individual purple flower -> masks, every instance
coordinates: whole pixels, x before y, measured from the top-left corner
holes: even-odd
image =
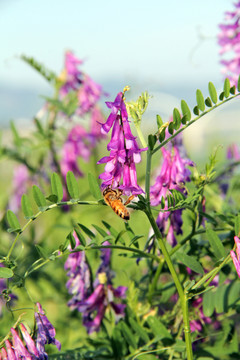
[[[28,332],[25,326],[21,323],[19,326],[20,329],[23,337],[24,339],[29,352],[30,352],[31,356],[32,355],[38,359],[44,359],[43,352],[40,356],[40,353],[37,348],[34,341]]]
[[[123,191],[123,194],[129,196],[131,194],[135,195],[143,193],[143,191],[137,183],[137,177],[135,164],[141,162],[141,155],[140,153],[147,149],[139,149],[136,139],[132,134],[130,127],[125,103],[123,98],[124,94],[120,91],[114,101],[115,102],[106,102],[107,107],[111,109],[111,112],[106,122],[102,126],[102,133],[107,134],[112,128],[112,134],[110,142],[107,147],[110,152],[109,156],[104,157],[98,161],[98,164],[106,163],[104,172],[99,176],[103,181],[101,187],[103,191],[108,185],[115,189],[117,188]]]
[[[227,149],[227,159],[232,160],[239,161],[240,159],[240,152],[238,146],[235,144],[231,144]]]
[[[234,239],[236,246],[236,254],[232,249],[230,252],[231,257],[233,261],[235,267],[238,275],[240,279],[240,239],[236,236],[235,235]]]
[[[45,350],[45,345],[48,344],[52,344],[56,345],[57,349],[59,350],[61,349],[61,345],[59,341],[55,338],[56,333],[55,329],[48,319],[44,312],[40,303],[35,304],[37,305],[38,310],[39,311],[35,312],[35,317],[37,326],[37,330],[36,347],[39,352],[40,353],[46,355]]]
[[[13,346],[17,359],[21,359],[32,360],[33,358],[29,352],[26,348],[22,341],[17,332],[14,328],[11,328],[12,338]],[[39,359],[38,357],[37,359]]]
[[[72,296],[72,299],[68,303],[69,308],[72,310],[77,308],[79,303],[84,299],[90,294],[90,284],[91,286],[90,279],[91,275],[86,259],[84,250],[79,252],[74,252],[68,256],[64,266],[65,270],[68,270],[67,275],[69,279],[66,284],[68,291]],[[80,243],[74,231],[73,235],[76,241],[76,245],[77,247]]]
[[[179,191],[184,194],[186,194],[186,191],[184,187],[185,183],[190,181],[190,177],[191,173],[187,166],[194,166],[193,162],[188,159],[185,159],[180,156],[179,150],[177,146],[173,146],[171,150],[162,149],[163,161],[160,170],[160,174],[156,177],[155,184],[150,188],[151,204],[152,206],[156,206],[160,204],[162,197],[165,199],[165,206],[164,211],[160,212],[156,221],[160,230],[163,235],[165,234],[167,235],[167,239],[172,246],[176,246],[176,239],[175,234],[182,234],[182,211],[181,209],[173,211],[174,212],[167,211],[168,206],[167,201],[167,195],[171,193],[168,191],[174,189]]]
[[[105,120],[105,119],[99,107],[95,106],[91,111],[90,120],[90,125],[89,136],[92,148],[94,148],[95,147],[97,142],[105,138],[106,137],[101,131],[101,125]]]
[[[11,293],[6,295],[6,297],[4,296],[3,291],[7,289],[7,286],[6,279],[0,278],[0,318],[2,315],[2,309],[4,305],[6,305],[7,302],[10,301],[10,305],[13,303],[11,302],[17,299],[17,296]],[[1,262],[0,265],[0,267],[2,267],[4,266]]]
[[[76,58],[72,52],[68,50],[65,54],[64,70],[60,76],[60,80],[63,80],[63,84],[60,89],[59,91],[61,96],[63,97],[67,95],[70,91],[77,90],[82,83],[82,73],[78,68],[79,65],[82,65],[83,61]]]
[[[23,194],[27,191],[28,185],[30,185],[32,181],[31,181],[29,173],[27,167],[24,165],[19,165],[14,169],[13,180],[13,187],[12,192],[13,194],[10,199],[8,206],[11,211],[16,212],[20,209],[21,205],[21,198]]]
[[[62,150],[61,169],[64,179],[68,171],[72,171],[75,175],[80,176],[84,176],[78,165],[78,159],[80,158],[84,159],[84,161],[88,162],[91,154],[90,150],[89,139],[87,131],[80,125],[76,125],[76,126],[72,128],[68,135],[65,143]]]
[[[102,93],[102,87],[98,84],[93,81],[89,76],[85,74],[83,78],[82,86],[79,88],[78,93],[79,106],[77,110],[77,114],[81,116],[86,113],[90,111],[93,108],[100,98]]]
[[[229,22],[219,25],[220,31],[218,35],[218,42],[221,47],[220,54],[221,55],[228,53],[228,58],[220,61],[224,65],[223,72],[225,74],[230,78],[231,84],[237,86],[238,79],[240,72],[240,1],[236,1],[238,2],[234,4],[235,10],[231,12],[225,12],[225,20]]]

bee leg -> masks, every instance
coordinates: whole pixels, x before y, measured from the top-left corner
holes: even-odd
[[[136,195],[131,195],[126,201],[124,204],[124,205],[128,205],[133,199],[135,196]]]

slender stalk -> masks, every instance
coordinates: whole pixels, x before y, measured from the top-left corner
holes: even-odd
[[[138,122],[134,122],[135,127],[139,138],[144,149],[145,148],[147,147],[147,144],[144,138],[142,131],[140,127],[140,124]]]
[[[146,196],[147,202],[145,212],[151,225],[157,240],[159,243],[161,251],[168,266],[169,270],[171,274],[179,295],[183,316],[184,328],[185,340],[186,344],[187,358],[189,360],[193,360],[192,344],[190,327],[189,322],[188,303],[188,299],[186,294],[185,294],[181,283],[174,267],[170,256],[164,242],[160,231],[152,214],[150,203],[150,185],[151,165],[152,151],[148,148],[147,157],[146,180],[145,186]]]
[[[164,141],[152,151],[153,154],[157,152],[159,150],[169,142],[180,133],[186,129],[188,127],[194,123],[202,117],[208,113],[212,111],[218,107],[235,98],[240,95],[240,93],[238,93],[230,97],[215,105],[209,109],[205,111],[198,116],[194,119],[190,121],[185,125],[183,126],[170,137],[166,140]]]

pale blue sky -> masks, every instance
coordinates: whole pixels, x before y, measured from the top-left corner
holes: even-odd
[[[28,67],[15,57],[22,53],[34,57],[57,72],[62,69],[64,49],[72,49],[78,57],[86,59],[84,70],[99,82],[103,79],[114,78],[134,81],[138,84],[161,84],[178,82],[185,78],[185,82],[194,82],[198,87],[198,81],[221,81],[218,51],[218,47],[216,43],[217,23],[222,22],[224,11],[233,9],[233,1],[223,0],[170,0],[166,1],[156,0],[143,1],[139,0],[124,0],[120,1],[106,0],[40,0],[0,0],[0,82],[13,86],[23,86],[40,87],[44,85],[44,81]],[[199,40],[198,35],[199,26],[201,33],[209,38],[197,46]]]

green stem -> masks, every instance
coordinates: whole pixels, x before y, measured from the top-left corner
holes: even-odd
[[[157,240],[159,243],[161,251],[167,264],[178,292],[181,304],[182,311],[183,315],[184,329],[186,346],[187,356],[187,360],[193,360],[192,345],[191,334],[189,322],[188,305],[188,299],[186,294],[185,294],[181,283],[174,267],[170,256],[164,242],[160,231],[152,214],[150,203],[150,189],[151,161],[153,150],[152,152],[149,148],[147,154],[146,178],[145,189],[147,202],[145,212],[151,225]]]
[[[140,124],[138,122],[134,122],[135,127],[139,138],[144,149],[145,148],[147,147],[147,144],[144,138],[142,131],[140,127]]]
[[[202,117],[213,110],[229,101],[240,95],[240,93],[238,93],[234,95],[215,105],[209,109],[205,111],[194,119],[190,121],[185,125],[183,126],[170,137],[166,140],[164,141],[152,151],[153,154],[157,152],[159,150],[169,142],[180,133],[186,129],[188,127],[194,123]]]

